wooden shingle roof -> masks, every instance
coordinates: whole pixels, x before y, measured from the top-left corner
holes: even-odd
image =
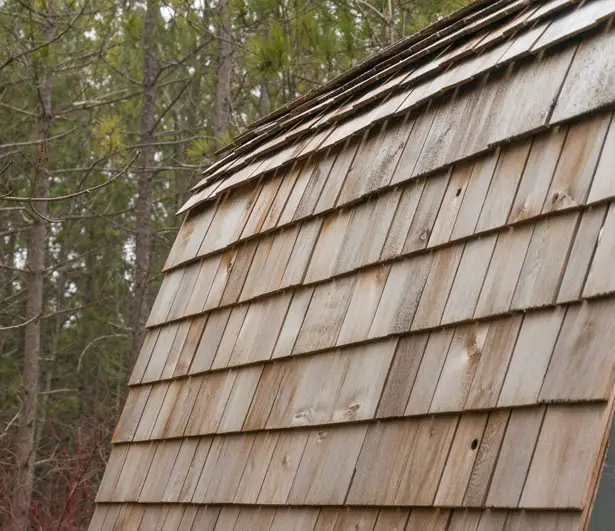
[[[255,124],[210,167],[182,211],[188,213],[165,265],[165,277],[148,322],[148,335],[130,381],[130,392],[114,438],[113,450],[98,495],[91,531],[203,531],[573,530],[587,527],[600,476],[615,399],[615,88],[615,0],[504,0],[476,3],[378,55],[328,85]]]

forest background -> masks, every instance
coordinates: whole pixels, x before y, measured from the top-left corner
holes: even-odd
[[[187,198],[202,169],[214,160],[216,151],[253,121],[300,95],[328,81],[373,52],[412,33],[466,3],[461,0],[0,0],[0,365],[0,528],[20,530],[86,530],[93,510],[93,501],[110,449],[111,436],[127,392],[127,380],[144,336],[144,324],[161,278],[161,268],[181,221],[174,214]]]

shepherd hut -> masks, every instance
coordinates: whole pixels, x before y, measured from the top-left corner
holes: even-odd
[[[166,263],[163,283],[148,320],[148,334],[130,381],[130,392],[113,440],[113,448],[98,496],[90,531],[341,531],[444,530],[497,531],[615,529],[612,467],[604,468],[615,390],[615,0],[478,1],[371,58],[340,77],[257,122],[231,144],[207,172],[182,210],[186,217]]]

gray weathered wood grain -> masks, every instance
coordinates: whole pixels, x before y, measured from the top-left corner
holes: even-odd
[[[615,287],[615,275],[612,265],[613,253],[615,249],[615,208],[614,203],[611,203],[598,236],[598,244],[592,262],[586,284],[583,290],[583,296],[589,296],[612,291]]]
[[[560,158],[553,177],[542,212],[549,212],[584,204],[587,198],[604,143],[605,138],[611,118],[610,114],[600,114],[584,120],[569,127]]]
[[[513,409],[508,423],[489,489],[486,502],[487,506],[514,507],[518,505],[532,458],[544,416],[545,408],[541,405],[540,407]]]
[[[551,117],[552,123],[567,119],[597,107],[612,103],[615,98],[613,87],[615,86],[615,60],[612,54],[602,52],[606,49],[610,49],[615,41],[615,33],[612,29],[608,31],[603,31],[595,37],[586,39],[580,44],[578,51],[571,66]]]
[[[582,508],[591,470],[600,442],[600,434],[603,429],[603,415],[605,406],[601,404],[579,405],[556,405],[548,407],[520,500],[519,507],[541,507]],[[568,477],[568,481],[561,480]]]

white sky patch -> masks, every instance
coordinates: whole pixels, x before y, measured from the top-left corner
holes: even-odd
[[[13,258],[14,262],[14,266],[20,269],[25,269],[27,260],[27,252],[26,254],[25,249],[23,250],[18,250],[14,253]]]
[[[165,23],[167,23],[172,20],[175,16],[175,10],[171,7],[167,5],[163,6],[161,6],[160,11],[161,15],[165,21]]]
[[[124,270],[124,280],[130,283],[132,290],[132,284],[133,280],[132,275],[130,269],[134,266],[135,258],[135,241],[133,237],[131,237],[123,244],[123,252],[122,254],[127,263],[131,267]]]
[[[69,294],[73,295],[77,293],[78,289],[77,290],[77,285],[73,282],[71,281],[66,288],[68,294]]]
[[[72,327],[77,325],[78,321],[78,319],[77,315],[72,315],[68,317],[68,318],[63,324],[63,329],[68,329]]]

